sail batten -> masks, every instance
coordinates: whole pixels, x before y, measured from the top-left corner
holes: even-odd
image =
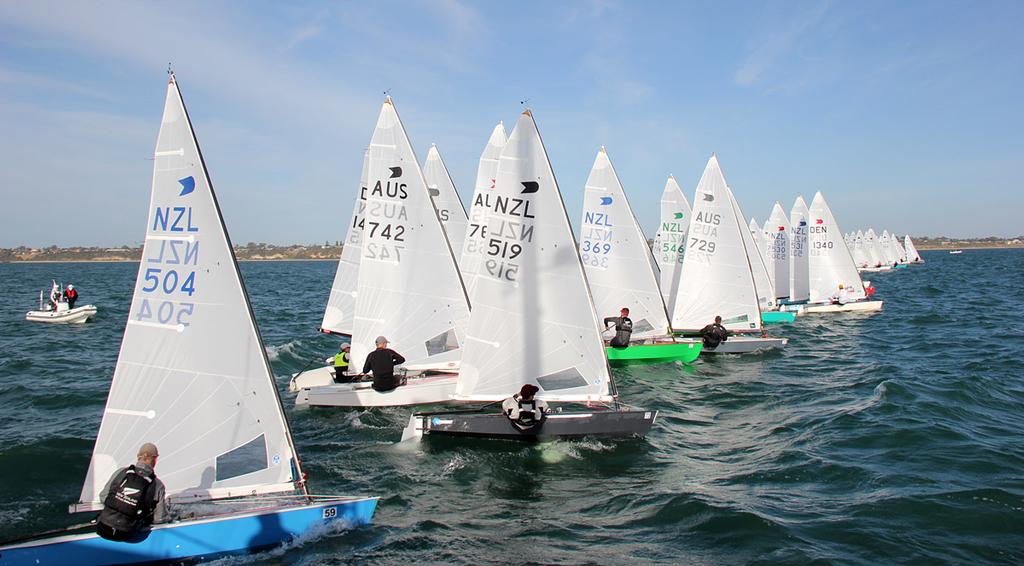
[[[77,508],[100,505],[99,495],[112,474],[119,468],[135,462],[137,449],[145,442],[156,442],[161,452],[159,472],[170,498],[185,493],[197,494],[196,499],[216,497],[218,493],[271,485],[297,486],[301,472],[280,399],[209,176],[176,82],[171,78],[156,148],[146,237],[125,330],[104,413]]]

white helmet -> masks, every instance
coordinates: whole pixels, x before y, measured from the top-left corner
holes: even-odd
[[[68,284],[67,287],[69,290],[73,290],[74,289],[74,285],[72,284]]]

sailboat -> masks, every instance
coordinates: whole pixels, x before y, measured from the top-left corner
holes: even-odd
[[[798,309],[791,311],[782,307],[789,298],[789,277],[790,261],[788,220],[784,211],[777,202],[763,227],[759,229],[760,239],[755,238],[756,242],[760,247],[764,264],[766,268],[773,293],[774,303],[770,311],[762,310],[762,320],[766,323],[784,323],[793,322],[796,316],[802,312]],[[752,217],[751,222],[752,227],[756,226],[756,222]]]
[[[239,554],[277,545],[329,523],[359,526],[370,521],[377,499],[310,495],[273,376],[210,180],[175,78],[171,75],[154,158],[154,171],[146,237],[126,327],[93,453],[78,502],[70,506],[70,512],[96,512],[103,508],[101,491],[118,468],[135,462],[136,449],[145,442],[157,443],[162,454],[157,471],[177,515],[186,519],[155,525],[131,542],[112,542],[92,533],[69,534],[0,547],[0,560],[5,564],[119,564],[208,559],[220,555]],[[211,513],[209,502],[231,503]]]
[[[752,265],[753,257],[748,251],[753,242],[748,228],[721,171],[717,157],[712,155],[696,188],[689,235],[690,244],[683,263],[683,270],[671,322],[677,332],[696,333],[720,315],[722,324],[734,334],[714,349],[704,348],[701,353],[747,353],[784,347],[788,339],[765,336],[761,315],[761,304]]]
[[[466,210],[448,170],[435,144],[432,144],[423,166],[423,177],[435,208],[452,248],[461,250],[467,227],[468,221]]]
[[[812,202],[810,210],[809,247],[809,270],[810,292],[809,304],[805,308],[807,313],[844,312],[858,311],[862,312],[882,310],[883,301],[867,300],[867,294],[852,255],[841,235],[841,231],[822,193],[817,192]]]
[[[881,249],[880,243],[876,234],[873,229],[869,228],[865,234],[863,243],[866,254],[869,260],[869,266],[859,270],[866,272],[879,272],[891,270],[891,265],[887,264]]]
[[[921,257],[909,235],[905,235],[904,242],[904,246],[906,251],[908,263],[923,263],[924,261]]]
[[[511,396],[525,384],[533,384],[541,390],[536,395],[554,407],[541,425],[522,430],[500,411],[489,410],[490,404],[476,410],[412,414],[402,440],[418,440],[426,436],[473,436],[519,440],[592,436],[622,437],[646,435],[657,417],[657,412],[624,408],[618,404],[597,316],[575,240],[554,175],[531,112],[523,111],[500,157],[486,228],[490,238],[473,295],[474,301],[455,399],[495,404]],[[571,403],[587,403],[585,410],[573,410]]]
[[[383,335],[406,359],[405,369],[413,371],[399,388],[384,392],[374,390],[370,381],[361,380],[335,384],[329,367],[306,371],[293,377],[289,388],[297,392],[296,404],[316,406],[400,406],[448,401],[455,390],[456,377],[469,314],[469,303],[451,246],[393,101],[388,96],[382,106],[369,148],[365,213],[362,218],[361,251],[353,318],[351,366],[360,369],[366,357],[374,348],[375,337]]]
[[[492,198],[499,157],[508,140],[503,123],[499,122],[494,128],[480,157],[469,214],[469,223],[462,247],[459,265],[467,292],[471,300],[488,238],[486,234],[487,212],[492,203]]]
[[[808,234],[808,208],[802,196],[798,196],[791,209],[789,218],[790,240],[790,272],[789,295],[788,299],[781,301],[783,309],[789,311],[802,309],[801,305],[805,304],[809,297],[809,282],[807,244]]]
[[[675,290],[677,289],[686,247],[691,211],[690,205],[674,177],[670,175],[667,181],[660,200],[660,212],[661,218],[653,249],[660,275],[660,288],[668,313],[673,311],[675,299]]]
[[[702,343],[692,340],[676,340],[671,330],[651,250],[631,208],[623,188],[606,150],[603,146],[598,152],[585,186],[583,212],[581,223],[580,254],[599,317],[617,316],[621,308],[626,307],[633,322],[631,342],[627,347],[607,347],[608,360],[618,362],[634,361],[661,362],[677,361],[690,362],[699,356]]]

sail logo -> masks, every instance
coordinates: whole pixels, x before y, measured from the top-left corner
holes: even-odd
[[[684,213],[682,212],[677,212],[675,213],[674,214],[674,219],[679,220],[684,218]]]
[[[806,220],[803,219],[802,218],[798,224],[799,227],[806,227],[807,225],[807,224]]]
[[[816,220],[816,224],[819,225],[823,224],[823,219],[820,219],[820,218]]]
[[[389,167],[390,173],[390,178],[396,178],[401,176],[403,172],[401,167]]]
[[[604,196],[605,197],[600,197],[600,205],[603,206],[611,205],[613,201],[612,197]]]
[[[530,194],[535,193],[539,191],[539,183],[535,181],[525,181],[520,183],[523,185],[523,189],[520,194]]]
[[[179,196],[184,196],[193,192],[195,188],[195,180],[193,176],[189,176],[178,180],[182,187]]]
[[[712,193],[703,193],[703,200],[708,202],[712,202],[716,199],[715,198]]]
[[[429,194],[432,198],[440,196],[440,191],[436,186],[432,187],[428,187],[428,192]]]
[[[780,225],[779,227],[778,225],[778,231],[785,231],[785,227]]]
[[[496,185],[496,179],[491,179],[490,182],[490,189],[494,189]]]

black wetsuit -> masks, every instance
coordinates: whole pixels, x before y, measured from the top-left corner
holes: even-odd
[[[615,336],[608,344],[613,347],[627,347],[630,341],[633,324],[629,317],[608,317],[603,320],[606,328],[610,323],[614,323],[616,332]]]
[[[706,326],[701,330],[701,333],[704,347],[710,349],[716,348],[720,343],[725,342],[728,338],[728,331],[720,324],[714,323]]]
[[[405,358],[396,352],[388,348],[378,348],[369,354],[364,362],[363,373],[373,372],[373,389],[379,391],[389,391],[398,387],[399,381],[394,374],[394,366],[405,362]]]

